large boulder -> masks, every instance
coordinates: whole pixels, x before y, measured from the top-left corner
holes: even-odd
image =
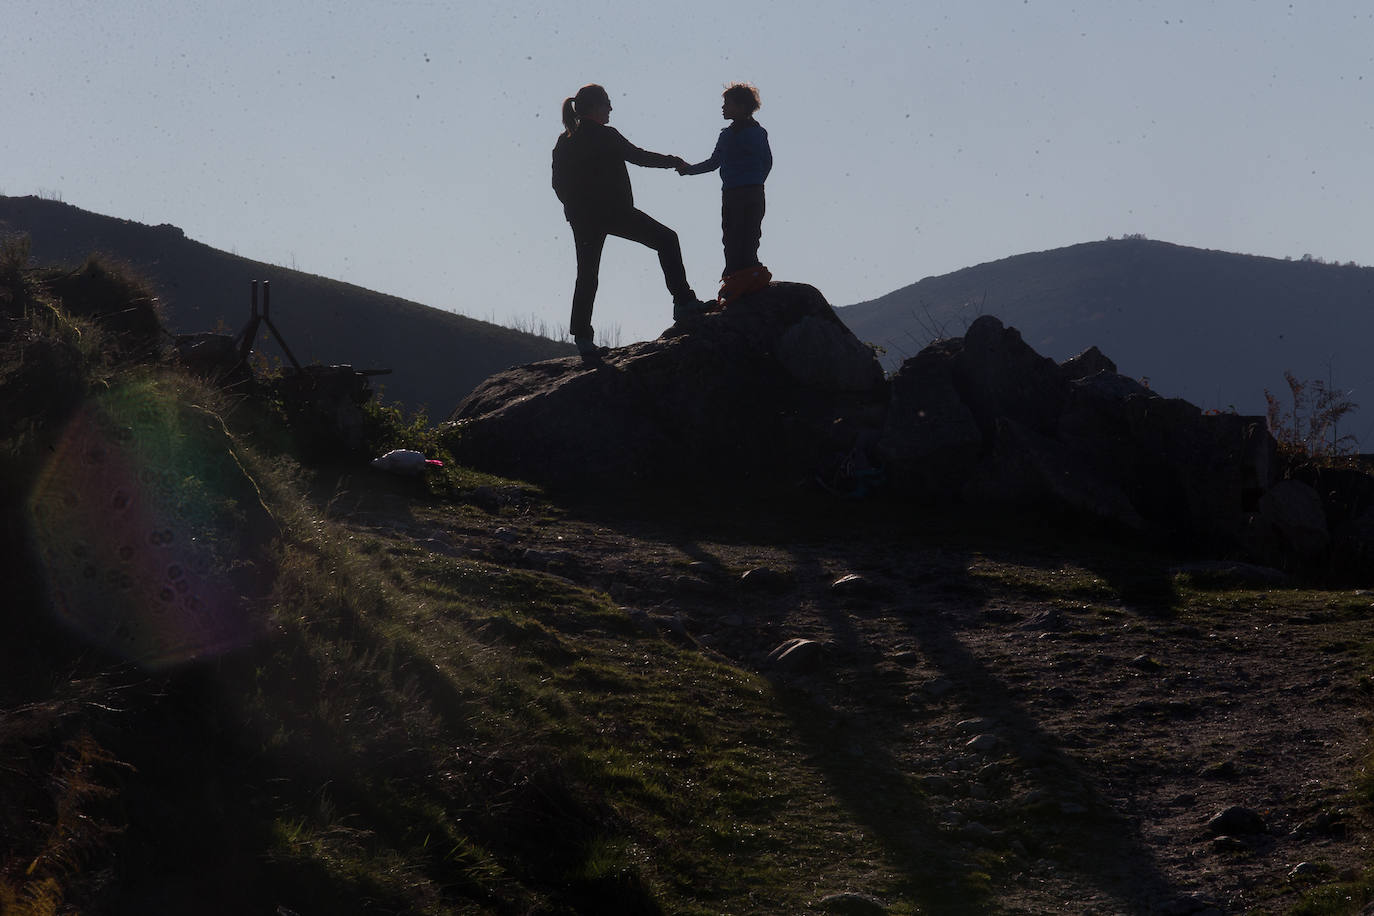
[[[1181,399],[1163,398],[1129,378],[1104,371],[1071,383],[1071,394],[1059,419],[1055,437],[1095,471],[1117,482],[1144,519],[1175,538],[1200,542],[1228,541],[1242,528],[1245,510],[1274,480],[1273,441],[1262,418],[1225,413],[1208,413]]]
[[[962,398],[954,379],[949,341],[929,346],[903,364],[890,380],[890,403],[878,447],[880,460],[898,489],[912,492],[929,501],[938,501],[955,492],[965,479],[969,467],[978,460],[984,450],[984,436],[977,419]]]
[[[1330,553],[1330,570],[1341,580],[1366,581],[1369,570],[1374,569],[1374,476],[1354,465],[1342,467],[1338,466],[1314,467],[1297,470],[1296,476],[1310,484],[1320,497],[1331,538]]]
[[[1256,515],[1260,525],[1276,534],[1284,553],[1291,553],[1303,560],[1310,561],[1322,555],[1331,542],[1326,515],[1320,494],[1310,485],[1301,481],[1289,479],[1279,482],[1260,498]]]
[[[1095,468],[1066,445],[1040,434],[1009,417],[998,417],[991,454],[969,476],[960,494],[969,502],[1001,508],[1021,509],[1052,508],[1071,515],[1101,520],[1130,530],[1144,530],[1146,522],[1129,498],[1119,481]]]
[[[996,317],[985,315],[975,320],[968,328],[959,347],[942,349],[950,355],[954,383],[986,437],[994,436],[997,417],[1013,417],[1032,430],[1052,435],[1069,394],[1069,381],[1065,372],[1051,359],[1040,355],[1023,340],[1018,329],[1005,327]]]
[[[776,283],[716,313],[679,323],[655,340],[613,350],[601,367],[587,368],[576,358],[557,359],[514,368],[489,378],[458,406],[444,430],[446,445],[464,463],[555,487],[596,485],[670,487],[682,485],[786,482],[809,476],[828,454],[849,447],[835,436],[853,439],[852,425],[837,422],[886,397],[885,381],[875,354],[849,332],[817,289],[802,284]]]
[[[957,498],[978,460],[995,448],[1000,418],[1011,417],[1028,429],[1044,436],[1052,432],[1070,391],[1067,377],[1053,361],[1034,352],[1015,328],[1006,328],[994,316],[983,316],[974,321],[964,337],[935,342],[904,363],[891,379],[891,402],[877,450],[898,488],[930,501],[947,501]]]
[[[1244,526],[1246,509],[1272,484],[1275,468],[1273,444],[1261,418],[1204,412],[1182,400],[1162,398],[1138,382],[1117,373],[1113,362],[1094,348],[1060,365],[1035,353],[1018,332],[985,315],[972,324],[964,337],[935,342],[904,364],[892,379],[892,397],[878,450],[897,488],[922,501],[962,501],[978,505],[1033,509],[1109,521],[1127,529],[1154,531],[1187,541],[1213,544],[1234,541]]]

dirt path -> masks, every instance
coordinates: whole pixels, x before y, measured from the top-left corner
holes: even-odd
[[[822,643],[811,668],[772,674],[803,711],[796,723],[806,738],[836,751],[835,784],[851,787],[844,802],[892,850],[893,858],[943,855],[951,867],[982,874],[1004,913],[1197,913],[1286,912],[1314,885],[1359,879],[1369,864],[1369,827],[1353,796],[1369,750],[1371,697],[1368,647],[1374,645],[1374,595],[1355,591],[1321,593],[1256,585],[1180,593],[1165,562],[1113,554],[1089,564],[1053,548],[977,550],[873,530],[779,545],[776,535],[696,538],[685,529],[621,520],[426,514],[412,520],[412,536],[438,549],[546,571],[601,590],[663,633],[690,640],[751,670],[768,670],[768,653],[790,638]],[[940,850],[918,849],[887,812],[915,801],[944,841]],[[1228,823],[1208,823],[1232,808]]]

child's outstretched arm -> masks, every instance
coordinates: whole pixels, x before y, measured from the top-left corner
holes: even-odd
[[[684,176],[702,174],[713,171],[719,167],[719,162],[717,157],[714,153],[711,157],[697,164],[685,164],[677,168],[678,174]]]
[[[722,136],[717,142],[710,157],[702,162],[678,168],[678,172],[681,176],[702,174],[716,170],[720,166],[722,146],[724,141]]]

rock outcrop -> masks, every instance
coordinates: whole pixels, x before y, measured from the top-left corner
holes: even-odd
[[[673,327],[656,340],[614,350],[603,367],[589,368],[573,357],[519,367],[491,377],[458,407],[443,435],[458,461],[558,488],[626,487],[773,486],[819,481],[833,492],[864,496],[880,485],[890,497],[914,506],[962,506],[973,512],[1029,511],[1159,537],[1175,547],[1201,550],[1292,568],[1313,569],[1335,557],[1366,558],[1374,554],[1374,483],[1367,475],[1282,483],[1276,446],[1263,417],[1203,411],[1184,400],[1165,398],[1118,372],[1111,360],[1094,347],[1061,364],[1035,353],[1016,330],[987,315],[974,321],[963,337],[934,342],[884,380],[874,353],[843,326],[818,290],[801,284],[776,283],[720,312]]]
[[[1156,530],[1199,543],[1233,542],[1245,524],[1245,512],[1272,482],[1277,466],[1264,418],[1205,413],[1183,400],[1162,398],[1139,383],[1117,373],[1112,362],[1094,348],[1060,365],[1034,352],[1014,328],[1006,328],[994,316],[982,316],[969,327],[964,337],[939,341],[905,363],[892,379],[892,397],[878,451],[895,487],[921,503],[954,502],[1044,510],[1099,519],[1133,530]]]
[[[835,423],[885,399],[885,382],[874,352],[854,337],[815,288],[799,284],[777,283],[718,313],[679,323],[655,340],[615,349],[600,367],[588,368],[577,358],[557,359],[514,368],[489,378],[457,407],[445,432],[446,443],[459,461],[554,487],[611,486],[672,487],[676,485],[805,479],[814,463],[837,446],[830,435]]]

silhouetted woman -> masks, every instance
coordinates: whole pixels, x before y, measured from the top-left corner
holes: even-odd
[[[658,253],[666,285],[674,303],[674,320],[706,310],[687,282],[677,234],[635,207],[626,162],[650,168],[675,168],[687,166],[682,158],[649,152],[633,145],[608,123],[612,107],[605,88],[591,83],[563,102],[562,119],[566,131],[558,138],[552,154],[552,183],[570,224],[576,248],[577,276],[571,310],[570,330],[584,360],[594,361],[609,351],[594,345],[591,318],[598,282],[599,267],[606,236],[613,235],[646,245]]]

